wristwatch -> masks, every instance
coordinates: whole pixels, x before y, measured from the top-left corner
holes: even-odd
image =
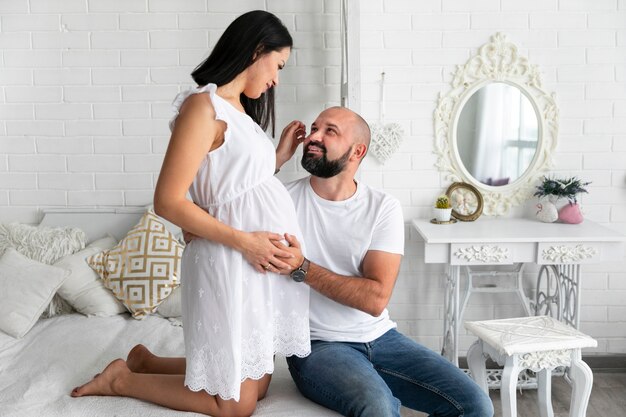
[[[303,282],[306,278],[310,264],[310,262],[308,259],[304,258],[303,262],[299,267],[292,271],[290,275],[292,279],[296,282]]]

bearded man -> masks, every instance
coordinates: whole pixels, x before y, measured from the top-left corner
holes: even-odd
[[[404,220],[398,199],[355,180],[355,174],[369,147],[371,130],[363,118],[347,108],[333,107],[322,112],[311,126],[310,134],[303,140],[304,149],[301,164],[311,175],[286,185],[294,202],[300,227],[304,236],[306,253],[302,253],[299,243],[293,236],[284,235],[290,247],[276,241],[277,246],[292,252],[293,258],[280,258],[291,267],[280,272],[311,288],[310,303],[311,354],[303,359],[293,355],[287,359],[291,375],[301,393],[308,398],[346,416],[373,417],[399,417],[401,405],[435,416],[491,417],[494,411],[490,398],[464,373],[441,355],[419,344],[398,332],[386,309],[399,271],[404,248]],[[297,130],[304,128],[302,122],[293,121],[283,132],[277,151],[277,170],[293,156],[299,144]]]

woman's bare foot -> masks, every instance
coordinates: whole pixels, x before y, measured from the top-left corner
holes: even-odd
[[[148,369],[147,362],[156,356],[147,349],[144,345],[138,344],[132,348],[127,357],[126,363],[130,371],[138,373],[147,373]]]
[[[93,395],[106,396],[115,396],[120,395],[119,390],[115,387],[119,387],[119,383],[123,377],[131,373],[123,359],[117,359],[110,363],[104,370],[88,383],[74,389],[71,393],[71,397],[77,397]]]

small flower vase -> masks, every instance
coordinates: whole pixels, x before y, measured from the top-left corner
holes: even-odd
[[[543,222],[549,223],[554,222],[559,218],[559,214],[557,208],[555,204],[557,197],[551,195],[550,196],[542,197],[536,207],[538,210],[536,214],[537,219]]]
[[[577,203],[572,203],[570,202],[564,206],[560,209],[558,218],[561,222],[571,224],[580,224],[584,219],[580,207]]]
[[[438,222],[446,222],[450,221],[451,216],[452,208],[440,208],[435,207],[433,210],[435,218]]]

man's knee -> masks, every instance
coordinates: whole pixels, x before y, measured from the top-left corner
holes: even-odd
[[[466,405],[465,410],[464,416],[471,417],[490,417],[494,416],[494,409],[493,404],[489,396],[481,390],[479,394],[475,395],[470,403]]]
[[[348,415],[358,417],[400,417],[400,409],[401,405],[400,400],[394,396],[386,385],[382,380],[378,383],[369,384],[367,380],[360,384],[355,384],[341,392],[334,392],[335,401],[335,405],[328,407],[334,409],[344,415]]]
[[[401,404],[399,400],[389,393],[378,393],[378,396],[373,396],[364,392],[363,394],[352,399],[352,407],[353,415],[360,417],[399,417]]]
[[[494,416],[494,408],[493,403],[490,398],[487,394],[483,395],[483,396],[479,406],[476,407],[479,409],[480,415],[488,417],[490,417]]]
[[[306,358],[289,358],[288,362],[291,375],[301,393],[306,397],[328,408],[335,410],[342,414],[360,417],[399,417],[400,402],[393,394],[382,378],[372,369],[364,369],[354,363],[348,370],[337,367],[331,372],[327,368],[321,376],[318,367],[308,362]]]

